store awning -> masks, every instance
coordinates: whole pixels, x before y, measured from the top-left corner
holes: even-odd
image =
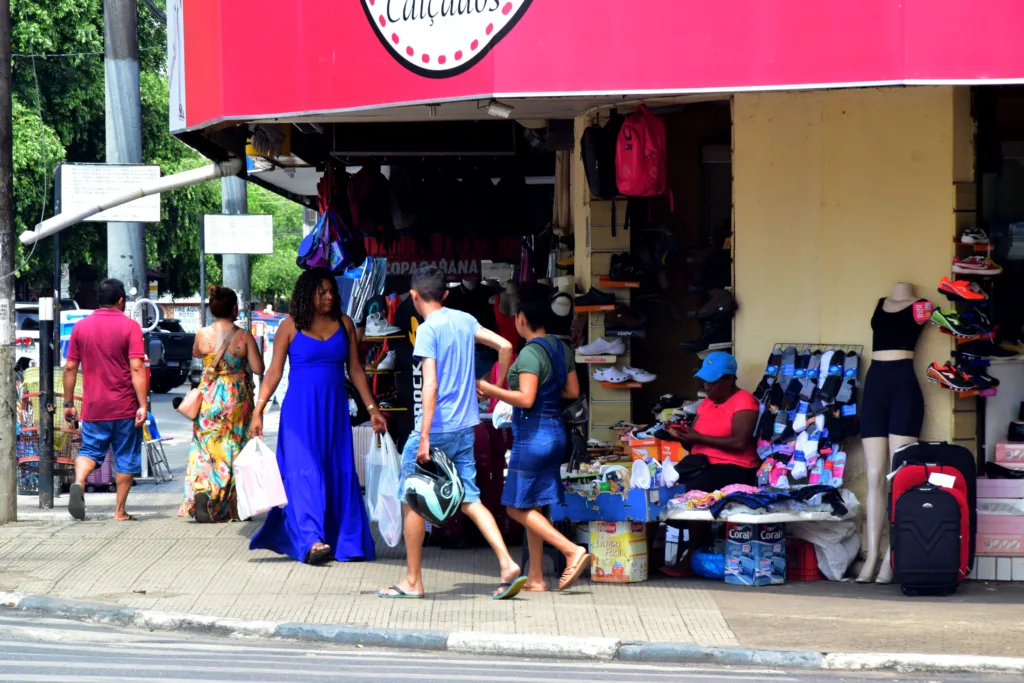
[[[460,103],[457,110],[439,112],[442,118],[478,118],[488,99],[548,98],[567,113],[609,97],[911,84],[1024,83],[1024,44],[1019,34],[1024,22],[1024,2],[1014,0],[840,0],[730,0],[722,3],[699,0],[428,0],[168,0],[172,132],[204,128],[223,121],[294,120],[319,115],[349,115],[352,121],[383,108],[408,107],[400,116],[407,121],[439,117],[438,103]],[[573,103],[553,98],[578,98]]]

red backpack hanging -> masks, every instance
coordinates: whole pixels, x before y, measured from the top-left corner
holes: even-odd
[[[667,189],[667,160],[665,126],[662,118],[650,112],[644,105],[639,105],[634,113],[626,117],[618,136],[618,143],[616,149],[616,183],[620,192],[627,196],[642,197],[657,196],[665,193]]]

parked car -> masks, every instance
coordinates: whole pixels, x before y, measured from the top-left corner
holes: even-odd
[[[39,304],[35,302],[22,302],[15,305],[16,320],[15,345],[15,362],[24,367],[39,365]],[[61,310],[76,310],[80,308],[75,300],[65,299],[61,301]],[[53,346],[48,344],[52,351]]]
[[[161,347],[160,355],[151,354],[151,389],[152,393],[165,394],[183,384],[189,376],[195,335],[186,332],[179,321],[175,319],[163,319],[158,323],[158,327],[150,334],[150,341],[159,340]]]

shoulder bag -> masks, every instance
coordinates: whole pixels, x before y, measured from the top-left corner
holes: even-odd
[[[236,327],[236,332],[232,332],[224,341],[218,351],[211,366],[204,371],[202,385],[190,390],[177,409],[177,412],[193,421],[197,418],[202,405],[204,394],[204,384],[208,384],[213,376],[213,372],[221,363],[228,348],[240,330]]]

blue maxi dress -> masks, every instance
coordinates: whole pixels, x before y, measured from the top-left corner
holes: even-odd
[[[262,528],[251,540],[250,550],[267,549],[303,562],[314,544],[322,542],[331,546],[333,557],[339,561],[371,561],[375,559],[375,550],[354,462],[345,366],[348,355],[348,338],[344,326],[325,342],[298,332],[289,347],[289,384],[282,406],[277,451],[278,462],[288,499],[288,506],[271,510]]]

